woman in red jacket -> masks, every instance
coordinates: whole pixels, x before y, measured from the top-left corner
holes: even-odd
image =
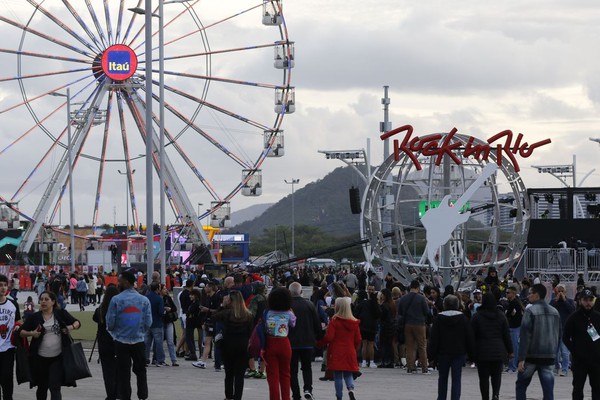
[[[361,341],[361,337],[359,327],[359,321],[353,317],[351,310],[349,297],[338,297],[335,302],[335,314],[331,320],[324,338],[318,342],[319,346],[329,345],[327,353],[327,363],[328,369],[334,371],[334,377],[336,393],[336,399],[341,400],[343,396],[343,383],[345,382],[348,391],[349,399],[355,400],[353,372],[359,372],[356,350]]]

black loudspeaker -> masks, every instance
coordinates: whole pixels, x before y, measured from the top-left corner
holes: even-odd
[[[559,201],[559,205],[560,219],[568,219],[568,208],[567,199],[565,198],[560,198]]]
[[[352,214],[360,214],[361,212],[361,206],[360,193],[359,188],[353,186],[349,189],[349,193],[350,205]]]

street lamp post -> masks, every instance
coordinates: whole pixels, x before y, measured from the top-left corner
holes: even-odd
[[[299,183],[299,179],[293,178],[290,181],[286,180],[283,181],[287,184],[290,184],[292,188],[292,194],[291,198],[292,202],[292,222],[291,226],[292,242],[292,256],[295,255],[295,215],[294,194],[294,185]]]
[[[130,192],[129,183],[129,178],[127,175],[127,171],[123,172],[119,170],[118,169],[118,173],[122,175],[125,175],[126,181],[126,190],[127,188],[126,195],[126,236],[128,236],[129,228],[129,206],[130,208],[129,201],[129,196]],[[136,170],[134,168],[131,172],[131,175],[135,174]]]
[[[71,115],[71,103],[70,88],[66,88],[66,95],[56,92],[49,93],[51,95],[61,97],[66,97],[67,113],[67,133],[68,141],[67,145],[68,159],[68,176],[67,180],[69,184],[69,201],[70,235],[70,246],[71,250],[70,252],[71,272],[75,272],[75,245],[74,222],[73,190],[72,178],[73,168],[72,141],[72,135],[71,124],[72,120]]]

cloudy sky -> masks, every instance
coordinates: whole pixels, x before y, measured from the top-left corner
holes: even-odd
[[[521,162],[523,180],[527,187],[560,186],[553,176],[539,174],[530,165],[571,164],[573,155],[577,155],[577,182],[597,167],[585,181],[585,186],[600,186],[599,145],[589,141],[588,137],[599,137],[600,59],[595,50],[600,34],[600,8],[596,1],[424,1],[380,0],[376,2],[342,1],[284,0],[284,11],[290,40],[295,42],[296,64],[292,72],[292,85],[296,87],[296,112],[284,118],[285,158],[268,158],[263,164],[263,196],[255,197],[235,196],[231,203],[233,211],[258,203],[275,202],[291,192],[284,179],[301,179],[297,189],[342,165],[339,161],[328,160],[316,150],[359,149],[371,141],[372,164],[381,163],[383,147],[379,137],[379,123],[383,117],[381,102],[384,84],[390,87],[392,127],[411,123],[418,134],[447,131],[453,128],[484,140],[505,129],[523,133],[529,142],[551,137],[552,142]],[[206,99],[240,114],[263,121],[264,109],[272,110],[273,95],[256,97],[248,88],[213,84]],[[207,32],[213,47],[260,44],[270,39],[257,11]],[[272,66],[273,50],[269,49],[261,57],[248,53],[236,58],[213,59],[212,74],[234,79],[268,81],[272,78],[265,71]],[[185,136],[181,139],[188,153],[198,153],[197,165],[225,194],[239,179],[239,172],[202,145]],[[220,138],[252,159],[260,152],[262,137],[213,112],[210,122],[201,122],[209,131],[214,125],[228,131]],[[124,181],[115,171],[125,165],[115,163],[103,188],[104,204],[110,204],[102,222],[124,222]],[[76,195],[83,203],[93,205],[98,168],[82,163],[73,183],[83,189]],[[219,1],[199,12],[205,24],[249,7],[248,2],[231,0],[225,9]],[[21,122],[29,115],[0,114],[2,142],[28,130],[32,124]],[[174,160],[193,205],[209,203],[211,199],[197,182],[187,181],[181,161]],[[4,0],[2,15],[25,23],[31,13],[22,0]],[[49,145],[37,138],[25,150],[17,150],[8,165],[14,166],[31,154],[41,155]],[[18,100],[20,95],[16,87],[0,83],[0,107],[3,111]],[[134,166],[139,215],[144,219],[142,160],[137,160]],[[167,69],[203,74],[202,67],[191,61],[179,61],[178,65],[167,63]],[[1,77],[12,76],[15,68],[14,56],[0,55]],[[1,192],[3,196],[10,196],[24,179],[4,173],[0,178],[3,187],[10,186],[10,193]],[[0,32],[12,42],[10,48],[18,47],[19,33],[0,22]],[[35,210],[36,193],[32,188],[22,200],[23,208]],[[38,105],[40,115],[51,112],[61,100],[53,99]],[[53,82],[37,83],[27,90],[39,93],[53,89]],[[60,13],[62,3],[56,0],[47,0],[44,4]],[[77,223],[87,223],[89,210],[77,212]],[[167,35],[177,36],[182,26],[166,28]],[[188,91],[195,94],[203,89],[197,81]],[[46,187],[49,173],[33,186]],[[167,76],[167,84],[177,85],[177,78]],[[56,30],[46,22],[39,22],[51,32]],[[32,74],[42,66],[27,66]],[[50,172],[57,161],[45,167]],[[0,165],[7,165],[0,154]],[[210,12],[221,15],[205,17]]]

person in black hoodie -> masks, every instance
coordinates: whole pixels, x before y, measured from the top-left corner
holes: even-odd
[[[505,361],[513,356],[513,351],[508,322],[503,312],[498,309],[495,296],[492,293],[488,292],[483,295],[482,304],[478,309],[477,313],[473,316],[471,322],[475,338],[476,354],[475,358],[477,366],[479,378],[479,383],[482,400],[489,400],[489,382],[491,377],[492,391],[492,400],[498,400],[500,391],[502,370]]]
[[[374,359],[374,343],[377,330],[377,326],[381,311],[377,301],[377,294],[372,286],[369,286],[367,293],[367,297],[361,300],[354,311],[354,316],[361,321],[359,325],[362,341],[362,368],[370,367],[373,368],[377,368]]]
[[[585,382],[588,375],[592,392],[592,400],[600,399],[600,340],[598,337],[600,330],[600,313],[593,309],[595,296],[590,289],[584,289],[579,297],[579,307],[566,321],[562,340],[569,350],[572,357],[573,388],[572,395],[572,399],[577,400],[583,400]]]
[[[520,329],[524,308],[522,303],[518,296],[516,287],[510,286],[507,290],[507,297],[508,303],[505,312],[509,325],[509,327],[513,348],[513,352],[515,355],[509,362],[508,367],[506,372],[515,373],[517,372],[518,364],[518,354]]]
[[[297,282],[293,282],[289,287],[292,297],[292,310],[296,316],[296,325],[290,331],[288,336],[291,344],[292,352],[291,365],[290,369],[291,375],[291,387],[294,400],[301,400],[301,395],[298,377],[298,363],[301,364],[303,379],[303,395],[305,399],[312,399],[312,369],[311,365],[314,345],[323,335],[320,320],[315,307],[313,303],[302,297],[302,286]]]
[[[119,289],[113,284],[107,287],[105,293],[103,300],[100,305],[95,311],[92,318],[98,325],[96,337],[98,345],[98,352],[101,364],[104,384],[107,397],[106,400],[116,400],[118,396],[117,389],[117,383],[118,379],[115,346],[113,338],[106,329],[106,315],[111,299],[119,293]]]
[[[212,314],[211,318],[215,321],[223,322],[223,329],[222,331],[223,337],[221,345],[225,370],[225,392],[226,400],[241,400],[242,398],[244,383],[244,374],[248,364],[247,347],[253,328],[253,317],[246,307],[244,301],[242,294],[237,290],[230,290],[228,294],[223,299],[224,309]]]
[[[461,395],[461,382],[462,368],[465,362],[465,353],[472,359],[474,348],[474,338],[472,329],[467,318],[462,312],[458,311],[460,303],[458,298],[452,294],[444,297],[443,306],[444,311],[439,313],[433,323],[430,333],[427,350],[429,359],[438,365],[439,374],[438,381],[438,400],[443,400],[447,398],[448,377],[450,370],[452,373],[451,400],[459,400]]]

